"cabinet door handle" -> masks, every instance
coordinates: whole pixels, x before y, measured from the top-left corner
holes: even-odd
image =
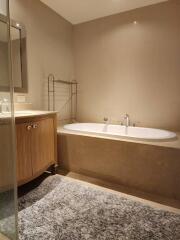
[[[38,128],[38,124],[34,124],[32,125],[33,129],[34,129]]]
[[[27,131],[30,131],[32,127],[33,126],[29,125],[26,127]]]

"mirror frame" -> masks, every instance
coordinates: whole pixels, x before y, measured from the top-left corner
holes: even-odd
[[[20,34],[20,47],[21,65],[21,73],[22,87],[15,87],[14,85],[14,92],[21,93],[28,93],[28,84],[27,67],[27,55],[26,38],[26,33],[25,26],[22,24],[14,20],[11,20],[11,27],[13,27],[19,30]],[[6,23],[7,23],[7,17],[1,14],[0,15],[0,21]],[[1,87],[0,85],[0,91],[5,91],[3,92],[9,91],[8,87]]]

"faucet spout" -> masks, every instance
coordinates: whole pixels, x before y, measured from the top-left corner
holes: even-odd
[[[124,118],[126,120],[125,125],[127,127],[131,126],[130,125],[130,118],[128,114],[126,114]]]

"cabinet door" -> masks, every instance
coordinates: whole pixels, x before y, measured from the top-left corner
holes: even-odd
[[[51,164],[55,163],[55,151],[54,147],[55,141],[54,126],[54,122],[52,118],[47,118],[49,119],[44,119],[33,123],[32,136],[31,140],[32,156],[32,161],[33,173],[34,175],[38,175],[41,171],[47,169]]]
[[[31,155],[31,125],[27,123],[18,123],[20,124],[16,124],[16,136],[17,150],[16,148],[17,156],[17,179],[19,184],[20,184],[26,181],[31,178],[33,174],[32,170]]]

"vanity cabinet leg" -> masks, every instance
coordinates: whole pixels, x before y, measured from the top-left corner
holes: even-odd
[[[57,166],[57,164],[53,164],[51,167],[51,174],[54,175],[57,173],[58,164]]]

